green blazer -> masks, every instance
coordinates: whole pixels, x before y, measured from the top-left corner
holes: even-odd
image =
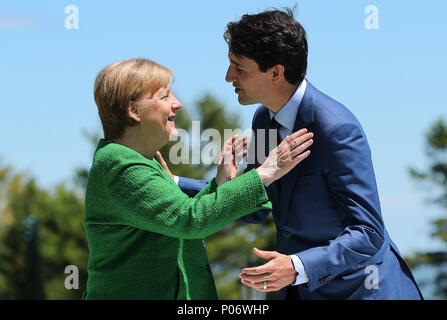
[[[271,209],[271,205],[260,177],[254,169],[220,186],[216,185],[214,179],[192,199],[181,190],[158,162],[147,158],[133,150],[122,145],[101,139],[94,154],[92,166],[89,173],[86,192],[84,225],[89,245],[88,278],[85,299],[217,299],[217,294],[206,251],[202,239],[214,233],[238,218],[260,209]]]

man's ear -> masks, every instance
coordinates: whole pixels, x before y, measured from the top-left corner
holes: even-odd
[[[279,64],[277,64],[271,68],[271,78],[273,82],[276,82],[281,80],[284,76],[285,69],[283,65]]]
[[[135,102],[131,101],[128,106],[127,111],[128,116],[132,119],[137,122],[140,122],[141,120],[140,113],[137,107]]]

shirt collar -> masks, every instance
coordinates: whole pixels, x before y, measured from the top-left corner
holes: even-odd
[[[274,116],[276,120],[281,126],[293,131],[294,125],[300,104],[304,95],[307,85],[305,78],[298,87],[293,95],[285,105],[281,108],[279,112],[275,114],[275,113],[269,110],[271,120]]]

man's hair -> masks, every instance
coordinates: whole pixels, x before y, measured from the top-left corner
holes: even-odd
[[[94,98],[98,108],[98,112],[102,123],[105,138],[121,138],[126,128],[137,124],[137,122],[128,115],[128,110],[131,103],[136,103],[146,94],[153,94],[162,87],[168,85],[170,80],[175,78],[173,73],[167,68],[147,59],[141,58],[121,61],[109,65],[100,71],[96,78],[94,86]]]
[[[308,46],[305,31],[301,24],[295,20],[291,9],[285,7],[285,11],[274,9],[251,15],[247,14],[243,15],[239,21],[228,23],[224,36],[225,41],[228,43],[230,52],[237,56],[241,56],[249,58],[257,62],[261,72],[265,72],[275,65],[280,64],[284,66],[285,70],[284,76],[289,83],[294,84],[298,84],[305,79],[307,67]]]

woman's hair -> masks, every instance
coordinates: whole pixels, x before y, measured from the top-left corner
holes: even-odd
[[[100,71],[96,78],[94,86],[94,97],[102,124],[105,138],[121,138],[127,126],[133,126],[138,123],[128,115],[128,110],[131,103],[135,103],[146,94],[152,95],[161,88],[169,84],[170,80],[175,78],[174,74],[167,68],[147,59],[139,58],[117,62],[109,65]]]
[[[305,31],[301,24],[295,20],[291,9],[287,8],[283,11],[275,9],[251,15],[243,15],[239,21],[228,23],[224,36],[225,41],[228,43],[230,51],[237,56],[243,56],[251,59],[257,62],[261,72],[265,72],[270,68],[277,64],[283,65],[285,69],[284,75],[287,81],[292,84],[298,84],[304,80],[306,73],[307,67],[308,45]]]

